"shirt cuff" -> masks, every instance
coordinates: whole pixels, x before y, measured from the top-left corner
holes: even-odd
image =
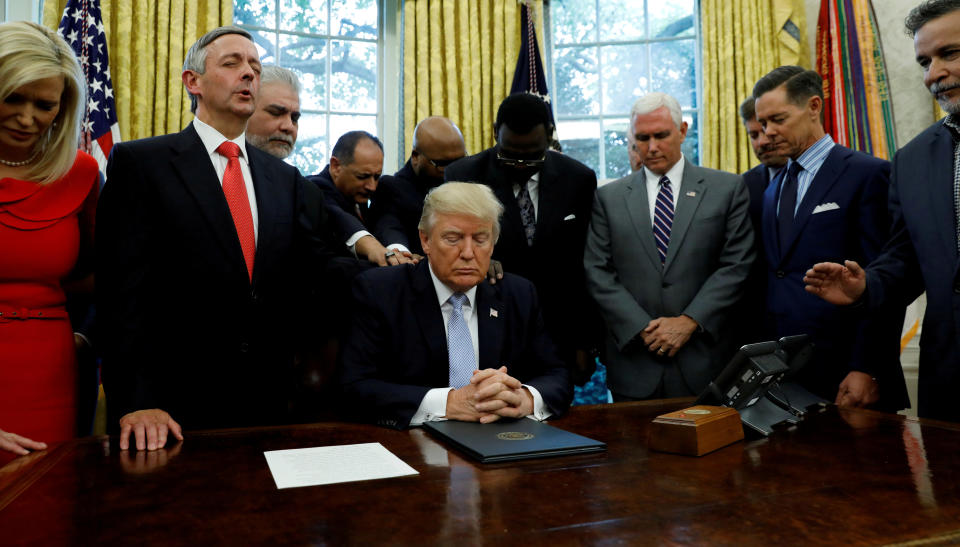
[[[348,247],[354,258],[358,257],[355,246],[357,242],[361,238],[367,236],[371,236],[372,234],[365,230],[360,230],[352,235],[348,238],[345,244]]]
[[[411,419],[409,426],[417,426],[429,421],[442,421],[446,420],[445,413],[448,394],[453,388],[448,387],[446,388],[434,388],[429,390],[422,400],[417,411]]]
[[[546,406],[541,395],[537,389],[529,385],[523,384],[523,387],[527,388],[533,397],[533,413],[526,417],[538,421],[543,421],[550,417],[552,414]]]
[[[409,249],[402,244],[396,243],[394,243],[387,246],[388,249],[401,252],[408,253],[410,252]]]

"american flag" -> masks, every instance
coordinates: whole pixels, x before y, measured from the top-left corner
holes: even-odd
[[[85,76],[87,87],[86,107],[82,123],[82,141],[79,147],[88,152],[98,161],[101,171],[105,172],[108,157],[114,142],[121,141],[117,118],[111,78],[108,65],[107,42],[99,4],[99,0],[68,0],[59,27],[59,33],[71,45],[79,60]]]

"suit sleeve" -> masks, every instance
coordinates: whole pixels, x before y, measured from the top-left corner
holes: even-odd
[[[151,377],[155,364],[151,363],[149,347],[161,333],[147,332],[147,314],[152,283],[151,253],[157,234],[150,207],[151,200],[137,160],[124,144],[118,144],[112,149],[107,170],[108,179],[98,204],[96,232],[97,268],[97,312],[103,344],[103,381],[106,394],[110,399],[111,421],[137,409],[163,408],[163,402],[153,390],[156,383]]]
[[[558,356],[556,348],[545,327],[535,289],[531,284],[528,299],[531,303],[530,320],[532,324],[530,330],[530,340],[531,362],[535,364],[533,376],[522,381],[538,390],[553,418],[560,416],[568,410],[573,398],[573,386],[567,366]]]
[[[749,191],[738,176],[737,181],[730,195],[725,227],[725,241],[717,260],[717,268],[706,280],[696,295],[684,310],[684,314],[694,319],[704,331],[712,336],[721,331],[724,322],[730,319],[729,311],[741,299],[746,281],[756,256],[752,224],[749,213]]]
[[[374,202],[377,220],[374,233],[378,240],[385,246],[393,244],[400,244],[409,249],[410,243],[407,238],[398,208],[399,193],[395,186],[400,182],[392,177],[383,177],[378,188]]]
[[[607,210],[607,203],[599,190],[595,195],[592,214],[587,234],[584,255],[584,265],[588,292],[592,296],[605,320],[607,328],[621,351],[648,325],[652,318],[648,312],[639,305],[634,297],[620,281],[613,259],[611,244],[611,232]]]
[[[375,287],[364,277],[356,277],[353,285],[354,309],[350,332],[344,344],[341,355],[341,383],[345,405],[357,418],[397,429],[406,429],[430,387],[399,384],[385,380],[386,372],[394,362],[390,351],[389,334],[391,327],[381,307],[387,299],[376,293]]]

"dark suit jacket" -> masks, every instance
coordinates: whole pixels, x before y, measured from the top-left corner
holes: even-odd
[[[432,187],[416,176],[409,159],[404,166],[392,176],[383,176],[380,180],[372,208],[376,211],[374,215],[377,219],[374,235],[385,246],[396,243],[402,244],[413,253],[424,255],[419,239],[418,226],[422,212],[424,199]]]
[[[316,184],[323,194],[327,214],[331,217],[333,225],[344,243],[354,234],[363,230],[368,230],[368,226],[372,226],[368,207],[365,203],[360,208],[363,220],[357,215],[355,201],[342,194],[336,187],[330,175],[328,165],[321,173],[306,178]]]
[[[389,427],[406,428],[429,389],[448,386],[449,371],[445,329],[437,295],[429,272],[427,259],[414,266],[408,265],[370,270],[356,277],[354,284],[355,309],[352,330],[342,352],[342,386],[347,405],[353,409],[353,415]],[[555,416],[564,413],[572,400],[573,391],[568,374],[555,352],[555,348],[544,330],[535,290],[529,282],[507,273],[502,281],[493,286],[485,282],[477,286],[476,307],[480,353],[480,369],[507,366],[509,374],[539,391],[546,405]]]
[[[763,241],[761,237],[762,225],[763,195],[770,182],[769,168],[761,164],[745,172],[741,175],[750,197],[749,213],[755,236],[754,245],[757,258],[752,265],[745,289],[741,306],[743,319],[738,322],[742,334],[738,345],[763,341],[770,334],[764,325],[767,276]]]
[[[954,188],[954,138],[941,120],[935,123],[899,150],[894,159],[889,205],[893,223],[892,234],[882,254],[868,269],[865,298],[871,309],[892,302],[902,306],[910,302],[926,289],[926,307],[920,343],[920,368],[918,402],[918,413],[921,417],[960,421],[960,406],[955,402],[960,388],[960,260],[957,253],[955,212],[953,202]]]
[[[539,174],[536,236],[532,248],[527,245],[513,184],[504,174],[496,159],[495,149],[491,148],[453,163],[445,169],[445,181],[481,182],[490,185],[506,209],[501,222],[501,233],[492,257],[502,262],[505,270],[529,279],[535,286],[542,303],[547,329],[559,348],[564,361],[572,362],[574,349],[592,350],[600,344],[599,315],[586,290],[582,259],[592,207],[593,196],[597,185],[595,173],[585,165],[567,156],[551,151],[547,152],[546,161]]]
[[[98,255],[97,304],[103,342],[103,375],[112,428],[123,414],[139,409],[158,408],[166,410],[185,428],[231,427],[284,422],[291,385],[291,368],[299,326],[308,327],[300,313],[316,304],[315,290],[332,254],[323,229],[323,196],[292,167],[248,144],[246,150],[256,195],[259,230],[252,284],[249,278],[232,218],[213,166],[192,124],[180,133],[115,144],[108,164],[108,180],[99,203],[96,242]]]
[[[798,378],[799,383],[824,398],[834,400],[840,383],[851,370],[865,372],[878,379],[881,393],[879,408],[897,410],[909,405],[899,359],[899,342],[904,310],[902,306],[889,308],[862,319],[855,310],[830,304],[804,290],[803,276],[812,265],[819,262],[853,260],[865,265],[877,257],[889,232],[890,222],[886,207],[889,184],[889,162],[836,145],[829,153],[802,200],[795,218],[795,235],[786,249],[779,248],[776,207],[780,184],[770,184],[764,194],[762,232],[767,271],[767,306],[770,338],[807,333],[815,345],[814,356]]]

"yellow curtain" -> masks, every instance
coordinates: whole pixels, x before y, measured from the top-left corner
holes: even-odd
[[[700,9],[702,36],[702,85],[703,91],[699,138],[701,145],[701,165],[726,171],[740,173],[759,163],[753,153],[739,117],[738,105],[752,93],[752,87],[757,80],[772,69],[782,65],[811,66],[806,41],[804,1],[797,0],[701,0]]]
[[[182,67],[186,51],[203,34],[218,26],[231,24],[233,16],[233,0],[101,0],[101,10],[107,37],[110,68],[122,140],[130,140],[180,131],[192,120],[189,100],[181,81]],[[45,0],[42,20],[49,28],[57,28],[67,0]]]
[[[933,102],[934,120],[939,120],[946,116],[946,113],[941,107],[937,100],[934,97]]]
[[[499,103],[509,94],[520,45],[520,6],[516,0],[405,0],[403,10],[403,114],[405,154],[410,155],[413,130],[418,121],[432,115],[446,116],[459,126],[463,132],[468,153],[476,153],[494,144],[493,124]],[[532,0],[536,13],[537,36],[542,48],[542,0]]]

